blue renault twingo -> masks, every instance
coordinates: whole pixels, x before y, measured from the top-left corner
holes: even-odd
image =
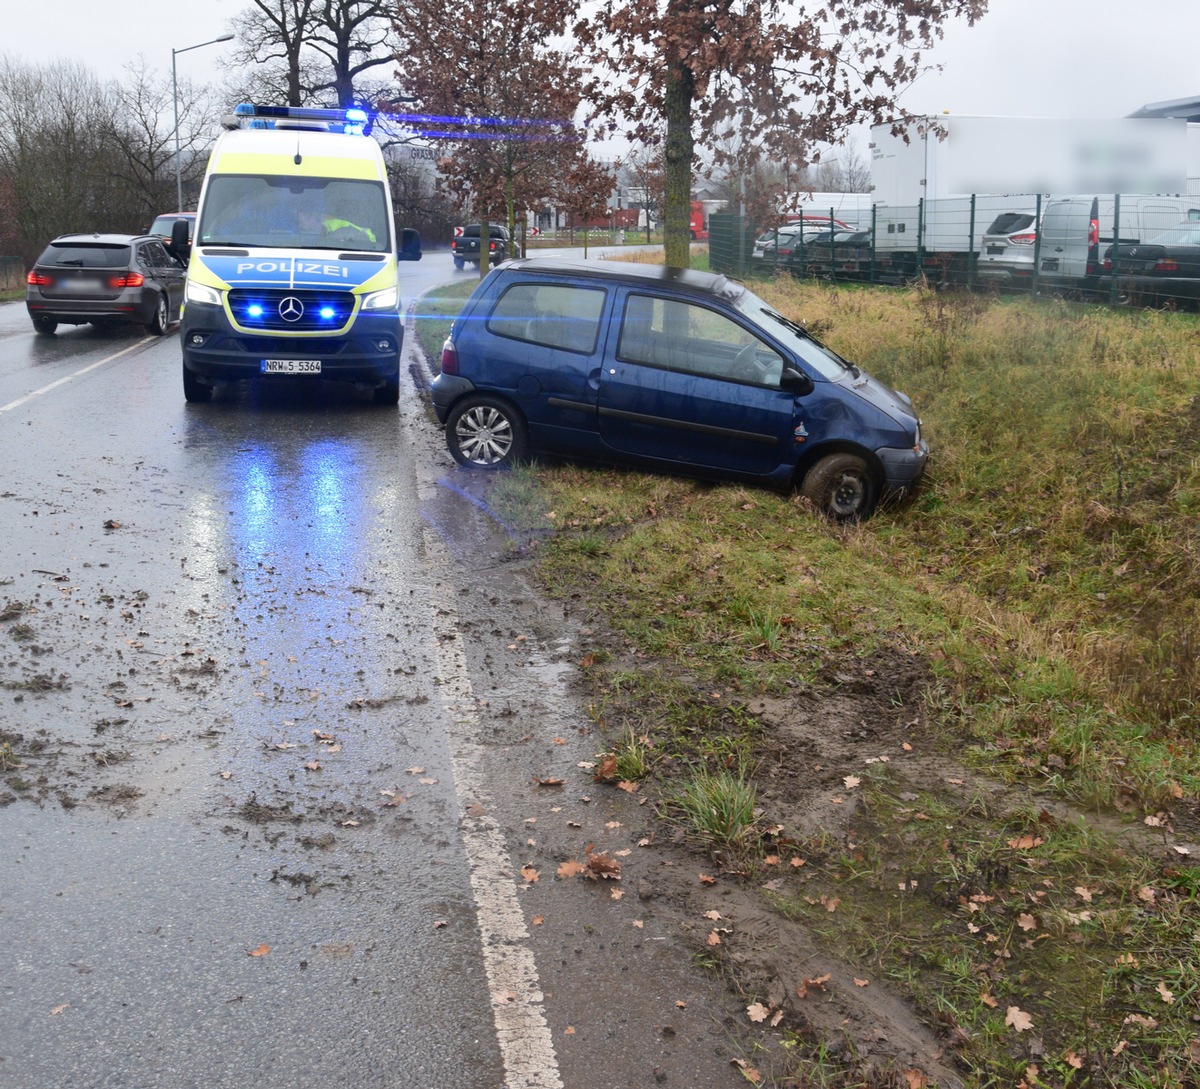
[[[912,401],[833,352],[738,283],[721,275],[656,266],[547,258],[514,260],[490,272],[467,301],[442,349],[441,372],[432,384],[432,402],[452,455],[461,465],[486,469],[506,468],[537,450],[707,477],[758,482],[801,491],[821,512],[840,521],[865,518],[884,495],[904,494],[921,476],[929,454]]]

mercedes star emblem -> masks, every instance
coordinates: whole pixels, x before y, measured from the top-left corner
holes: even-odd
[[[279,304],[278,310],[280,317],[285,321],[296,323],[303,316],[304,310],[302,302],[297,298],[293,296],[286,296]]]

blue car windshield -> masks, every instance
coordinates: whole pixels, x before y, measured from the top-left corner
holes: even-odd
[[[820,376],[830,381],[838,380],[847,372],[856,373],[856,368],[811,336],[798,324],[784,317],[751,292],[745,289],[735,301],[737,309],[748,316],[761,328],[767,331],[793,355],[802,361]]]

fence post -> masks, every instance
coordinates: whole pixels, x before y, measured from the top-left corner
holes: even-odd
[[[868,282],[872,284],[876,282],[876,240],[877,218],[877,207],[873,200],[871,207],[870,258],[870,265],[869,269]]]
[[[925,198],[921,197],[918,202],[917,240],[916,253],[917,267],[914,273],[918,276],[924,276],[924,235],[925,213]]]
[[[1115,307],[1118,298],[1116,251],[1120,241],[1120,193],[1114,195],[1113,232],[1113,240],[1112,244],[1113,258],[1111,265],[1110,280],[1109,305]],[[1101,273],[1103,272],[1103,254],[1098,252],[1097,256]]]
[[[1038,282],[1042,236],[1041,226],[1042,210],[1042,194],[1038,193],[1036,197],[1035,207],[1033,266],[1033,273],[1031,281],[1031,298],[1036,298],[1038,294]]]
[[[977,256],[974,250],[975,227],[976,221],[976,205],[977,195],[973,192],[970,197],[969,229],[967,259],[967,277],[966,281],[968,290],[973,288],[975,271],[977,262]]]

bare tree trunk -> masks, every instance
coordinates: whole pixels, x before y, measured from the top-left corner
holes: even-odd
[[[664,228],[665,261],[668,266],[687,268],[690,263],[690,239],[689,235],[692,161],[693,156],[692,109],[695,87],[694,75],[681,59],[669,59],[667,69],[665,103],[666,122]],[[687,7],[687,0],[672,0],[668,10],[677,15]]]

